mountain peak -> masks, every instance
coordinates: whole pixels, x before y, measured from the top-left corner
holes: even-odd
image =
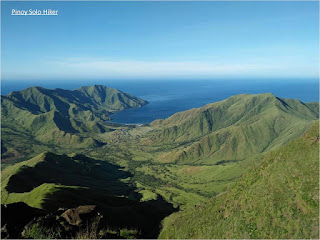
[[[110,89],[118,91],[117,89],[111,88],[107,86],[103,85],[99,85],[95,84],[96,85],[84,86],[83,86],[76,90],[83,89],[85,89],[90,90],[88,89],[93,90],[103,90]]]
[[[297,100],[291,99],[281,99],[268,92],[264,94],[245,94],[233,96],[225,100],[207,105],[203,107],[193,109],[175,114],[164,120],[153,121],[150,125],[156,129],[151,136],[153,141],[159,143],[176,143],[183,144],[186,142],[193,142],[193,144],[189,145],[177,152],[166,153],[166,158],[170,158],[174,161],[193,163],[202,161],[211,164],[228,159],[234,161],[246,158],[250,155],[270,150],[279,146],[286,141],[300,135],[309,125],[314,120],[318,119],[318,114],[315,110],[317,105],[304,104]],[[287,130],[293,129],[297,129],[288,134]]]

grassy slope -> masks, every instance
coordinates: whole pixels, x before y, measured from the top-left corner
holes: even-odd
[[[216,161],[210,156],[213,144],[208,145],[208,159],[203,155],[198,156],[201,161],[191,161],[194,156],[179,161],[177,165],[171,158],[173,149],[187,148],[210,137],[212,132],[214,134],[227,128],[232,134],[240,127],[244,127],[251,124],[261,130],[246,136],[248,141],[254,139],[255,143],[259,142],[264,131],[267,122],[273,123],[272,128],[279,125],[274,124],[275,120],[280,122],[279,118],[286,121],[285,129],[277,136],[278,141],[275,147],[285,143],[295,136],[301,135],[303,131],[317,116],[318,104],[304,104],[296,100],[286,100],[286,105],[270,94],[261,95],[248,95],[236,96],[224,101],[209,105],[203,108],[192,110],[189,119],[202,115],[202,110],[208,107],[223,104],[230,99],[229,107],[221,111],[229,117],[219,116],[226,121],[239,119],[230,126],[222,127],[216,131],[212,130],[197,138],[182,142],[169,140],[163,141],[156,138],[161,131],[153,128],[158,128],[167,120],[154,122],[151,127],[134,128],[130,130],[120,127],[117,131],[101,133],[98,137],[103,141],[109,142],[107,146],[91,149],[86,149],[86,154],[97,159],[104,159],[98,164],[104,164],[108,162],[125,167],[133,176],[120,181],[104,182],[105,188],[100,186],[98,191],[89,189],[97,186],[96,175],[87,176],[89,182],[76,184],[70,178],[62,181],[55,177],[55,181],[44,178],[43,174],[65,170],[64,174],[73,176],[71,169],[78,165],[75,158],[67,157],[63,160],[71,161],[71,168],[61,169],[55,165],[34,166],[35,163],[39,164],[44,161],[39,156],[29,161],[9,167],[2,172],[2,202],[7,203],[23,201],[34,207],[56,207],[60,205],[96,203],[104,205],[106,200],[110,198],[110,192],[107,188],[111,188],[113,194],[121,190],[123,195],[135,198],[135,193],[127,187],[132,183],[136,186],[135,191],[143,195],[141,201],[159,200],[159,195],[175,206],[189,207],[225,191],[229,187],[251,166],[258,163],[265,153],[252,156],[240,161]],[[19,182],[29,181],[27,172],[43,179],[41,185],[37,184],[23,192],[12,191],[9,193],[7,188],[9,180],[13,175],[19,175]],[[16,141],[12,142],[12,146],[24,148],[29,144],[30,148],[34,147],[33,143],[34,139],[29,135],[27,130],[19,129],[19,140],[15,134]],[[86,88],[83,93],[101,105],[110,103],[104,97],[96,99],[92,96],[100,96],[94,92],[100,90],[95,88]],[[53,144],[51,145],[39,145],[37,151],[46,150],[52,148],[62,152],[66,150]],[[232,120],[231,112],[236,111],[240,107],[246,107],[241,118],[236,117]],[[198,120],[205,121],[211,119],[202,117],[194,122],[188,122],[196,125],[194,129],[190,127],[183,130],[185,131],[197,129]],[[23,165],[31,165],[32,171],[19,172]],[[229,149],[229,153],[239,151],[231,145],[225,145],[224,150]],[[81,172],[73,178],[77,181],[87,174]],[[109,168],[100,178],[105,179],[110,172]],[[211,118],[216,120],[217,111],[213,110]],[[182,117],[181,125],[188,117]],[[242,143],[243,139],[234,137]],[[109,200],[116,203],[120,199],[112,200]],[[160,127],[169,126],[170,122]],[[186,136],[194,136],[189,132]],[[92,166],[91,162],[84,165]],[[67,145],[70,150],[72,145]],[[223,120],[220,124],[225,124]],[[3,139],[8,143],[8,139]]]
[[[89,87],[83,87],[74,91],[59,89],[51,90],[39,87],[33,87],[17,92],[13,92],[8,95],[2,97],[1,103],[2,109],[2,136],[4,145],[9,149],[13,149],[21,155],[32,156],[32,152],[38,154],[44,150],[58,151],[61,148],[76,149],[84,149],[99,146],[99,142],[92,138],[92,135],[106,132],[111,129],[103,123],[111,113],[115,111],[133,107],[140,107],[146,104],[146,101],[108,87],[97,85]]]
[[[172,215],[165,219],[163,223],[163,228],[159,238],[284,238],[319,238],[319,123],[312,126],[303,136],[267,155],[261,165],[250,170],[238,181],[230,191],[203,204]]]
[[[96,205],[104,215],[104,221],[109,229],[136,229],[140,238],[155,238],[159,232],[160,221],[174,211],[174,208],[169,204],[161,199],[145,202],[140,202],[140,195],[133,192],[134,188],[126,181],[131,175],[118,167],[110,164],[105,161],[96,160],[80,155],[69,156],[50,153],[43,153],[32,159],[8,167],[2,171],[1,178],[1,204],[7,204],[22,201],[33,207],[54,211],[61,207],[66,208],[76,207],[80,205]]]
[[[9,167],[1,172],[1,204],[11,203],[16,202],[22,201],[33,207],[37,207],[40,208],[44,195],[37,192],[37,190],[25,193],[19,194],[13,194],[9,196],[9,194],[6,189],[7,186],[9,181],[10,177],[15,174],[18,173],[22,166],[24,165],[32,167],[39,163],[43,161],[44,155],[45,154],[41,154],[36,157],[26,162],[22,162]],[[42,186],[45,187],[47,186]]]
[[[223,101],[207,105],[201,108],[194,109],[176,114],[163,121],[156,121],[151,124],[158,130],[152,132],[150,137],[153,141],[153,144],[173,146],[172,150],[165,153],[159,156],[159,160],[169,162],[173,162],[215,164],[221,162],[243,160],[255,154],[267,151],[272,150],[301,135],[310,125],[310,123],[318,118],[318,113],[315,109],[315,104],[311,105],[305,104],[297,100],[289,99],[280,99],[271,94],[247,95],[234,96]]]
[[[163,121],[158,120],[149,127],[134,128],[130,130],[123,129],[110,133],[100,134],[107,139],[108,145],[88,152],[92,157],[104,158],[113,163],[123,166],[135,176],[130,180],[138,187],[137,191],[143,195],[143,199],[154,199],[160,195],[173,204],[182,208],[193,205],[224,192],[228,188],[252,166],[259,163],[267,152],[289,142],[291,139],[301,136],[317,117],[317,103],[305,104],[297,100],[286,99],[284,102],[270,94],[263,94],[259,95],[241,95],[232,97],[224,101],[208,105],[202,108],[179,113]],[[190,132],[196,131],[200,119],[208,122],[210,118],[217,121],[217,125],[223,124],[212,128],[220,128],[188,142],[171,141],[166,138],[156,139],[164,132],[167,127],[180,126],[186,123],[191,124],[180,134],[190,136]],[[178,152],[185,152],[185,158],[177,161]],[[213,141],[212,139],[222,138],[223,132],[226,136],[224,141]],[[201,115],[207,116],[206,121]],[[207,110],[212,113],[204,114]],[[218,119],[222,119],[219,123]]]
[[[29,160],[8,167],[1,172],[1,203],[5,204],[22,201],[33,207],[42,208],[47,196],[57,191],[63,187],[70,187],[75,189],[80,188],[94,188],[101,189],[105,194],[114,195],[124,195],[131,189],[119,180],[122,178],[124,179],[130,176],[126,173],[119,170],[119,168],[108,163],[89,159],[81,155],[76,155],[72,157],[64,155],[58,155],[46,152],[39,155]]]
[[[104,159],[114,164],[122,166],[133,175],[130,181],[137,186],[137,191],[143,195],[143,200],[154,199],[159,195],[165,198],[168,202],[172,203],[176,206],[184,207],[188,205],[193,205],[205,200],[222,192],[246,171],[248,167],[258,162],[261,157],[260,155],[243,161],[213,165],[197,164],[199,165],[169,163],[157,161],[157,157],[160,153],[157,147],[142,145],[138,136],[144,136],[146,133],[146,127],[141,127],[126,131],[119,141],[114,143],[112,139],[112,135],[118,136],[117,131],[108,134],[108,145],[87,152],[88,155],[94,158]]]

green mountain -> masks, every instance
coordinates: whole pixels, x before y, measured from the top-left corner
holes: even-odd
[[[216,164],[242,160],[254,155],[272,150],[299,136],[310,126],[311,122],[318,119],[319,115],[318,110],[319,106],[318,103],[304,103],[298,100],[278,98],[271,94],[262,94],[254,95],[244,94],[231,97],[223,101],[207,105],[201,108],[193,109],[175,114],[167,119],[163,120],[157,120],[151,123],[156,130],[150,134],[153,144],[160,145],[171,145],[176,147],[159,158],[166,159],[166,162]]]
[[[2,136],[5,147],[11,148],[11,152],[17,151],[19,152],[23,151],[23,146],[44,144],[52,147],[53,149],[57,147],[78,148],[84,148],[98,146],[100,143],[91,137],[94,133],[103,133],[111,130],[103,122],[109,119],[109,115],[116,111],[134,107],[140,107],[148,103],[146,101],[114,89],[99,85],[95,85],[88,87],[81,87],[80,89],[70,90],[56,89],[52,90],[39,87],[31,87],[21,91],[16,91],[2,97],[1,102],[2,126]],[[28,148],[35,148],[31,146]]]
[[[298,100],[278,98],[271,94],[239,95],[200,108],[178,113],[164,120],[156,120],[149,125],[137,127],[105,123],[112,112],[131,107],[141,107],[145,101],[103,86],[91,86],[71,91],[59,89],[51,90],[36,87],[2,96],[2,163],[9,162],[1,172],[1,204],[10,204],[13,209],[19,201],[52,213],[59,208],[75,208],[81,205],[97,205],[106,216],[107,228],[120,232],[124,229],[136,232],[135,237],[153,238],[158,236],[160,223],[163,218],[179,208],[181,212],[175,213],[164,220],[160,238],[291,238],[318,237],[315,227],[318,222],[316,217],[318,177],[318,125],[314,125],[310,131],[306,132],[319,118],[319,103],[304,103]],[[23,162],[13,163],[19,157]]]
[[[316,122],[303,136],[268,154],[260,165],[251,169],[227,192],[204,203],[174,214],[164,220],[162,230],[159,238],[203,239],[210,238],[246,239],[250,238],[261,239],[267,238],[276,239],[304,239],[308,238],[319,239],[319,122]]]
[[[32,207],[44,210],[48,213],[54,213],[60,208],[73,208],[82,205],[96,205],[104,215],[104,224],[102,227],[117,234],[122,235],[121,231],[134,232],[138,235],[134,238],[142,237],[147,238],[155,238],[159,232],[160,221],[175,210],[172,206],[161,199],[147,202],[139,202],[141,197],[138,193],[134,192],[134,187],[126,182],[131,175],[119,167],[111,164],[105,161],[97,160],[81,155],[75,154],[71,156],[65,155],[59,155],[49,152],[45,152],[29,160],[18,163],[8,167],[1,172],[1,204],[7,204],[23,202]],[[54,222],[51,223],[52,232],[56,231]],[[18,222],[20,216],[16,216]],[[21,211],[19,214],[25,214]]]

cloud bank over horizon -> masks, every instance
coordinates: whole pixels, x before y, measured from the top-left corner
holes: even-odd
[[[52,60],[39,63],[37,69],[28,66],[20,68],[19,74],[12,72],[12,73],[4,71],[3,79],[20,79],[22,75],[26,78],[39,78],[50,79],[54,78],[63,79],[67,78],[71,79],[86,78],[104,78],[108,79],[113,78],[135,79],[142,78],[172,78],[176,77],[183,78],[216,78],[253,77],[290,77],[294,78],[305,77],[316,78],[318,73],[314,67],[306,65],[298,65],[289,61],[285,64],[272,60],[267,61],[259,59],[252,60],[251,62],[229,63],[202,61],[154,61],[132,60],[115,60],[100,58],[84,58],[75,57],[66,59]]]

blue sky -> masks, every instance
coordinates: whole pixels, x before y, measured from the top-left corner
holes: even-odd
[[[113,79],[122,78],[126,79],[179,78],[186,79],[209,78],[317,78],[319,71],[319,3],[315,2],[6,2],[2,2],[1,14],[2,48],[2,78],[22,80],[27,79]],[[31,9],[43,9],[48,8],[58,10],[58,16],[11,16],[11,9],[28,10]]]

